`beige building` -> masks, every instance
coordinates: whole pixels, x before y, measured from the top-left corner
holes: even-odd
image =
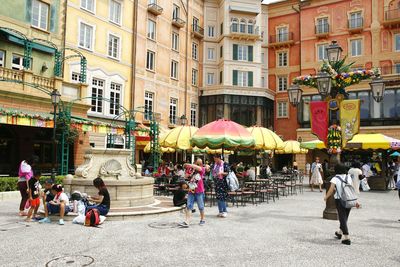
[[[247,126],[258,124],[267,127],[272,127],[274,93],[267,89],[268,66],[267,51],[264,40],[267,36],[267,7],[257,0],[246,1],[224,0],[226,1],[206,0],[204,4],[205,24],[203,82],[201,89],[201,95],[200,124],[202,125],[219,118],[228,118]]]

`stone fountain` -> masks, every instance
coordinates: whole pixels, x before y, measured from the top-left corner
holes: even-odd
[[[141,172],[132,166],[130,162],[131,154],[131,150],[123,149],[115,149],[109,148],[105,149],[99,148],[92,148],[87,150],[84,157],[85,162],[76,169],[75,176],[69,175],[64,179],[64,187],[67,192],[79,191],[87,193],[89,195],[95,195],[98,191],[93,185],[93,179],[100,176],[104,181],[110,194],[111,202],[111,208],[122,208],[146,205],[154,203],[153,189],[154,179],[149,177],[145,177],[141,176]]]

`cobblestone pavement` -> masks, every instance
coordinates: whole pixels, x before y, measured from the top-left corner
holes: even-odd
[[[91,266],[184,266],[190,265],[207,266],[389,266],[400,266],[400,202],[395,191],[362,193],[361,200],[364,208],[351,211],[349,225],[352,242],[351,246],[342,245],[333,235],[338,226],[338,221],[322,220],[324,205],[322,193],[305,190],[304,194],[284,197],[274,203],[243,207],[230,207],[228,218],[217,218],[217,207],[206,208],[206,226],[198,226],[198,211],[194,216],[191,227],[187,230],[175,227],[184,218],[182,213],[174,213],[157,216],[147,216],[135,218],[131,221],[108,221],[100,228],[92,228],[75,225],[68,222],[63,227],[53,223],[49,225],[41,225],[37,223],[25,224],[22,219],[16,216],[17,201],[0,202],[0,266],[82,266],[87,263]]]

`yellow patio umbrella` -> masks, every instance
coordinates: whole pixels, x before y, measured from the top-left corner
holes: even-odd
[[[344,149],[396,149],[400,148],[400,140],[381,134],[375,134],[371,133],[369,134],[360,134],[354,135],[354,136],[351,141],[348,142],[346,148]]]
[[[305,154],[309,151],[308,150],[300,147],[300,143],[297,141],[293,140],[290,140],[283,142],[283,148],[281,149],[275,150],[275,153],[278,154]]]
[[[311,141],[301,142],[300,145],[301,148],[310,149],[326,149],[326,147],[324,143],[322,141],[318,140],[313,140]]]
[[[160,146],[166,148],[170,148],[182,150],[190,150],[192,147],[190,143],[190,140],[194,134],[199,129],[196,127],[192,126],[188,126],[184,125],[186,126],[179,126],[171,130],[161,137],[160,138],[160,143],[159,141]]]
[[[168,148],[160,146],[160,152],[163,153],[171,153],[175,152],[175,149],[171,148]],[[151,142],[147,142],[149,143],[144,147],[144,152],[146,153],[150,153],[151,151]]]
[[[267,150],[282,149],[283,147],[283,142],[281,138],[276,134],[272,131],[266,128],[258,126],[248,127],[247,129],[252,135],[255,141],[255,145],[254,149],[257,150]]]
[[[211,149],[207,147],[203,149],[197,148],[199,147],[194,147],[191,151],[194,153],[199,154],[203,153],[212,154],[222,154],[222,149]],[[228,150],[224,150],[224,154],[233,154],[233,151]]]

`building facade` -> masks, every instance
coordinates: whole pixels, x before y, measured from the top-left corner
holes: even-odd
[[[237,1],[231,0],[221,1],[205,0],[204,7],[205,35],[204,39],[203,72],[203,85],[200,92],[200,126],[217,119],[222,118],[230,119],[247,126],[258,124],[267,127],[273,127],[273,108],[274,92],[267,88],[268,71],[267,48],[263,43],[267,35],[267,7],[259,1]]]
[[[310,131],[309,101],[322,100],[316,89],[304,87],[303,99],[301,104],[296,108],[289,106],[286,89],[290,86],[292,79],[298,75],[316,74],[322,63],[327,57],[325,49],[334,39],[343,49],[343,56],[347,56],[347,62],[354,62],[352,69],[365,69],[380,68],[383,79],[400,80],[400,4],[398,0],[338,1],[311,1],[284,1],[269,5],[270,52],[269,56],[270,68],[269,87],[276,92],[276,108],[275,127],[278,133],[285,139],[296,139],[306,141],[316,139]],[[385,96],[381,103],[374,102],[368,80],[347,88],[350,99],[361,99],[361,133],[371,132],[382,133],[396,138],[400,137],[399,85],[387,86]],[[298,157],[304,162],[306,157]],[[288,76],[287,80],[279,78]]]

